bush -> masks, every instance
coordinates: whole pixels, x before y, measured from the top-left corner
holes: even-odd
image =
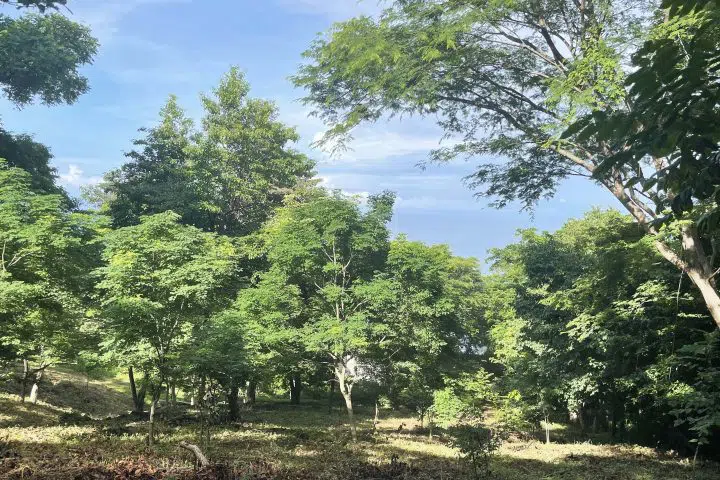
[[[499,428],[508,433],[518,434],[525,437],[533,428],[533,410],[523,400],[521,394],[517,390],[513,390],[503,397],[497,410],[496,420]]]
[[[450,427],[463,419],[467,413],[467,404],[456,394],[452,388],[444,388],[446,389],[436,391],[433,396],[432,415],[435,423],[444,428]]]
[[[490,475],[490,461],[492,457],[499,448],[502,442],[502,440],[498,433],[488,428],[471,425],[461,425],[452,428],[450,432],[452,436],[451,445],[459,450],[461,456],[469,466],[472,478],[479,479]]]

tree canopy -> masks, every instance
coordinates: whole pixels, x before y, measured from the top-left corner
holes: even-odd
[[[64,103],[73,103],[89,89],[88,81],[79,71],[80,67],[91,63],[98,47],[98,42],[91,34],[89,29],[57,13],[47,14],[28,14],[15,18],[0,14],[0,85],[6,97],[17,106],[22,107],[36,100],[49,105]],[[38,6],[47,4],[39,1]]]
[[[663,24],[660,4],[654,1],[632,2],[618,0],[534,2],[529,0],[492,2],[396,0],[377,19],[361,17],[338,24],[327,36],[319,38],[305,54],[308,60],[294,78],[295,84],[306,89],[305,100],[329,126],[324,141],[342,145],[357,125],[378,120],[384,115],[435,115],[446,136],[458,141],[452,146],[437,149],[430,158],[442,162],[458,156],[480,157],[499,156],[504,160],[483,162],[466,180],[479,196],[494,198],[494,206],[504,207],[513,203],[530,210],[540,199],[552,197],[560,181],[571,176],[585,177],[607,189],[656,241],[655,245],[666,260],[688,274],[701,293],[716,324],[720,327],[720,301],[713,275],[716,257],[708,252],[713,242],[687,223],[661,230],[665,205],[670,202],[677,212],[687,207],[691,194],[676,189],[690,177],[710,180],[712,171],[697,176],[702,167],[692,166],[673,182],[654,182],[670,166],[667,148],[654,151],[655,157],[648,158],[639,146],[643,163],[611,161],[629,156],[632,152],[610,138],[613,127],[627,132],[622,123],[603,119],[612,115],[627,116],[640,89],[626,86],[631,55],[643,66],[641,58],[652,46],[639,50],[649,31],[669,48],[675,44],[675,56],[658,55],[659,61],[684,61],[674,36],[678,29]],[[711,21],[701,30],[708,40],[698,47],[709,54],[696,56],[694,65],[685,70],[691,83],[685,94],[707,83],[703,68],[715,64]],[[683,136],[681,120],[671,137],[684,138],[696,149],[698,137]],[[700,100],[689,104],[716,110],[716,102]],[[651,74],[641,67],[632,78],[646,80]],[[583,128],[589,120],[597,117],[600,129]],[[657,128],[647,130],[655,143]],[[663,86],[657,80],[647,91]],[[713,189],[708,185],[701,187],[706,195]],[[668,81],[675,77],[663,69]],[[670,106],[670,119],[677,118]]]

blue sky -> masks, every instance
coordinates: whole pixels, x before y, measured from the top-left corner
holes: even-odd
[[[392,230],[406,233],[411,239],[450,244],[456,254],[484,259],[488,249],[511,243],[517,228],[557,229],[568,218],[579,216],[591,207],[613,205],[611,196],[584,180],[571,180],[562,185],[555,199],[540,204],[533,217],[514,208],[494,211],[482,200],[477,201],[461,181],[479,160],[431,167],[423,171],[416,167],[439,142],[441,135],[432,118],[385,121],[358,130],[350,151],[333,158],[309,146],[324,128],[317,119],[308,118],[308,109],[296,100],[303,95],[287,81],[301,61],[301,53],[318,34],[337,22],[355,15],[378,13],[376,0],[242,0],[70,0],[71,18],[90,26],[102,44],[94,65],[84,69],[93,89],[72,106],[55,107],[34,106],[18,111],[5,101],[0,101],[0,114],[6,127],[12,131],[31,133],[39,141],[51,147],[63,185],[74,194],[81,184],[97,182],[104,172],[121,165],[138,128],[152,125],[168,95],[174,92],[191,117],[200,117],[199,92],[209,92],[231,65],[239,65],[252,85],[252,96],[276,100],[283,120],[297,127],[302,137],[299,147],[318,161],[318,174],[326,186],[362,196],[388,189],[399,195]]]

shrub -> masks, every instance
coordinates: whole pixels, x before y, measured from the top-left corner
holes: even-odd
[[[451,445],[459,450],[461,458],[468,464],[472,478],[479,479],[490,475],[490,461],[492,457],[500,447],[502,440],[499,434],[491,429],[480,426],[470,425],[460,425],[450,430],[452,436]]]
[[[435,392],[433,398],[432,413],[433,419],[436,424],[444,428],[450,427],[463,419],[467,413],[467,404],[456,394],[452,388],[446,388]]]

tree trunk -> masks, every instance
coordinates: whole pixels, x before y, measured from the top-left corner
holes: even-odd
[[[710,280],[697,269],[690,268],[687,272],[688,276],[693,282],[699,290],[712,317],[719,329],[720,327],[720,296]]]
[[[130,385],[131,393],[133,404],[133,411],[135,412],[142,413],[144,410],[144,402],[140,402],[140,399],[138,395],[136,384],[134,376],[134,371],[131,365],[128,369],[128,376]]]
[[[30,396],[30,402],[33,404],[37,404],[38,399],[39,383],[42,378],[44,370],[41,370],[36,373],[34,381],[31,389]]]
[[[428,414],[428,418],[429,440],[433,440],[433,430],[434,422],[433,413],[431,410]]]
[[[157,387],[153,388],[152,403],[151,401],[149,420],[149,426],[148,445],[151,446],[154,444],[155,426],[155,418],[156,408],[160,395],[161,391],[161,387]]]
[[[711,316],[715,323],[720,329],[720,296],[716,289],[713,268],[705,252],[699,237],[693,227],[684,227],[682,231],[682,242],[683,250],[688,261],[684,260],[664,243],[656,240],[655,245],[657,249],[665,259],[687,274],[693,283],[699,290]]]
[[[196,445],[188,443],[185,441],[181,441],[179,444],[180,447],[190,451],[194,454],[197,464],[202,468],[209,467],[210,463],[206,456],[202,452],[200,448]]]
[[[171,402],[174,406],[177,402],[176,386],[175,382],[173,382],[171,388],[170,396]]]
[[[379,407],[378,400],[376,400],[375,403],[375,409],[373,423],[373,431],[376,431],[379,423]]]
[[[200,380],[200,383],[198,389],[198,402],[201,407],[204,406],[205,402],[206,388],[206,379],[203,375]]]
[[[228,398],[229,416],[230,421],[237,421],[239,417],[239,388],[237,383],[233,382],[231,386],[228,394]]]
[[[597,434],[599,430],[599,415],[597,411],[598,410],[595,410],[593,416],[593,423],[592,428],[593,434]]]
[[[290,396],[291,404],[296,405],[300,405],[300,396],[302,389],[302,383],[300,375],[294,374],[289,378],[290,390]]]
[[[683,226],[681,233],[683,251],[687,261],[674,251],[665,243],[660,240],[655,240],[655,247],[664,258],[683,272],[687,273],[694,285],[699,289],[708,310],[717,327],[720,328],[720,296],[717,292],[714,277],[713,266],[710,259],[706,253],[694,226]],[[648,221],[646,214],[640,206],[625,193],[624,182],[616,178],[614,184],[605,184],[613,194],[637,221],[640,226],[651,235],[657,236],[658,232]]]
[[[356,425],[354,419],[354,414],[352,401],[351,392],[348,391],[347,393],[343,393],[343,395],[347,409],[348,417],[350,423],[351,433],[351,437],[353,442],[357,442],[357,430]]]
[[[546,415],[544,420],[545,424],[545,436],[546,444],[550,444],[551,443],[550,432],[550,425],[549,416]]]
[[[354,418],[352,399],[352,389],[357,367],[355,359],[349,356],[344,358],[340,361],[336,361],[335,370],[337,380],[340,391],[345,401],[347,411],[351,430],[352,441],[357,443],[357,430]]]
[[[23,374],[21,386],[21,402],[24,404],[27,393],[27,384],[29,379],[30,371],[29,363],[27,359],[23,359]]]
[[[250,405],[255,405],[256,401],[257,382],[254,380],[250,380],[247,385],[246,390],[246,403]]]

